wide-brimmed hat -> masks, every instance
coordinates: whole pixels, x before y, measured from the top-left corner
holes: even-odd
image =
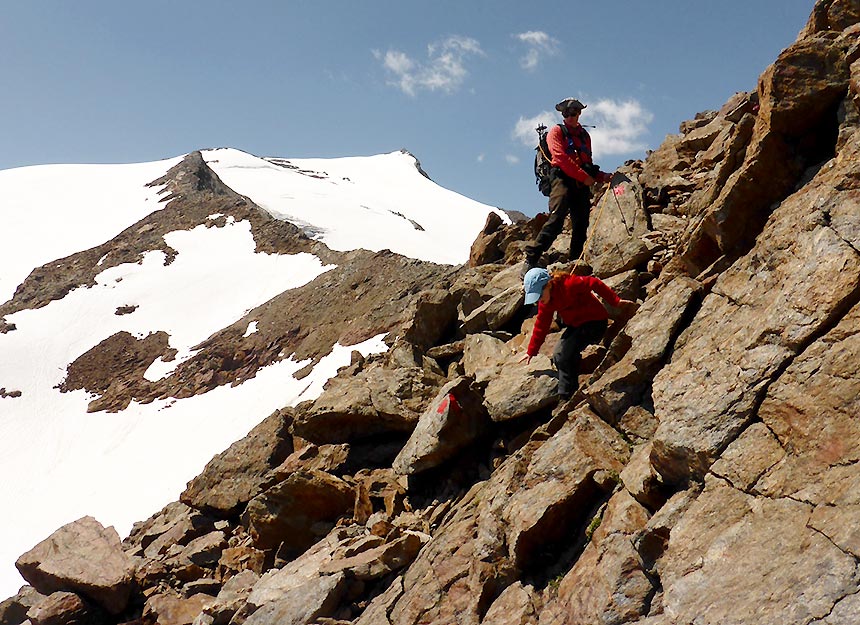
[[[577,99],[573,98],[566,98],[558,103],[555,107],[557,111],[563,113],[570,109],[576,109],[581,110],[588,106],[582,103]]]

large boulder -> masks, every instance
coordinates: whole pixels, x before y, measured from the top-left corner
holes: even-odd
[[[437,466],[455,455],[480,435],[488,423],[488,416],[480,395],[472,386],[471,378],[460,377],[445,385],[420,418],[416,427],[409,439],[394,461],[393,468],[398,474],[411,475]]]
[[[180,501],[198,509],[209,510],[222,515],[234,513],[271,483],[270,471],[281,463],[293,452],[292,439],[288,430],[292,422],[291,410],[278,410],[254,427],[249,434],[209,461],[201,474],[189,482],[187,487],[180,497]]]
[[[300,553],[316,541],[320,525],[333,525],[336,519],[352,511],[355,499],[354,489],[345,481],[321,471],[306,470],[294,473],[286,479],[251,500],[242,516],[242,522],[249,530],[257,547],[261,549],[269,549],[282,545],[286,553]]]
[[[50,595],[37,605],[31,608],[26,615],[32,625],[76,625],[80,624],[97,625],[108,622],[107,614],[89,604],[77,594],[69,592],[59,591]],[[2,621],[6,625],[7,621]]]
[[[457,299],[450,291],[442,289],[432,289],[421,292],[415,300],[411,314],[411,319],[404,329],[402,335],[405,340],[425,350],[434,345],[444,336],[452,331],[457,320]]]
[[[420,367],[406,367],[388,368],[375,364],[351,376],[337,376],[328,382],[324,391],[314,403],[298,416],[293,427],[295,434],[316,444],[333,443],[342,443],[369,438],[378,434],[411,432],[427,404],[436,394],[442,382],[442,378]]]
[[[294,585],[280,589],[279,598],[260,607],[243,623],[246,625],[310,625],[319,617],[327,617],[334,613],[346,591],[347,585],[345,573],[313,577],[309,579],[298,579]]]
[[[523,297],[522,285],[517,284],[496,295],[470,313],[463,321],[463,331],[467,334],[489,330],[490,331],[498,330],[507,324],[522,307]]]
[[[539,353],[530,363],[525,364],[509,361],[487,385],[484,396],[486,406],[492,420],[496,422],[506,421],[529,415],[553,405],[557,402],[557,377],[549,358]]]
[[[464,342],[463,364],[466,374],[475,378],[478,383],[486,385],[484,392],[484,403],[492,420],[496,422],[507,421],[531,414],[557,403],[557,377],[549,358],[542,351],[527,364],[518,362],[521,355],[512,351],[512,345],[485,334],[469,335]]]
[[[132,561],[124,552],[117,532],[111,527],[105,528],[94,517],[84,517],[62,527],[17,560],[16,566],[23,577],[42,594],[49,594],[59,591],[74,592],[88,598],[112,614],[118,614],[124,610],[128,602],[132,586]]]

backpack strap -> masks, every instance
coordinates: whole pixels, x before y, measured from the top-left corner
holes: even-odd
[[[548,163],[552,163],[552,158],[550,154],[548,154],[548,147],[546,153],[543,148],[542,142],[538,142],[538,149],[541,153],[544,158]],[[570,132],[564,123],[558,124],[562,129],[563,134],[566,140],[570,140]]]

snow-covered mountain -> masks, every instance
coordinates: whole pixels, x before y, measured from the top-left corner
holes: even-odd
[[[202,342],[241,320],[245,338],[255,334],[265,315],[247,316],[280,294],[302,287],[337,267],[336,253],[322,258],[313,251],[389,250],[403,256],[439,264],[461,264],[468,259],[470,245],[493,209],[440,187],[425,176],[414,157],[406,153],[329,160],[261,158],[231,148],[202,151],[202,159],[225,185],[277,219],[294,224],[315,243],[296,253],[267,252],[250,221],[217,211],[196,220],[179,208],[180,228],[164,227],[167,206],[178,196],[166,181],[184,157],[149,163],[122,165],[47,165],[0,171],[0,304],[0,372],[0,497],[8,507],[0,522],[0,597],[14,594],[23,582],[14,567],[15,558],[62,524],[88,514],[126,534],[134,523],[175,498],[211,458],[276,409],[318,396],[324,382],[349,361],[353,349],[366,354],[387,349],[384,331],[352,345],[336,342],[327,353],[301,359],[282,352],[241,380],[168,396],[134,399],[117,411],[97,410],[91,385],[76,386],[68,380],[71,365],[112,337],[128,336],[132,344],[166,332],[168,348],[146,368],[142,378],[156,386],[200,352]],[[54,273],[65,275],[63,285],[40,292]],[[117,367],[130,358],[122,349],[117,350]],[[15,290],[36,268],[25,289]]]

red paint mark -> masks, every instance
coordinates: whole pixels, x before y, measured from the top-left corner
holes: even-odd
[[[436,411],[440,414],[444,413],[446,410],[450,410],[456,414],[461,412],[461,408],[457,399],[452,393],[449,393],[440,403]]]

